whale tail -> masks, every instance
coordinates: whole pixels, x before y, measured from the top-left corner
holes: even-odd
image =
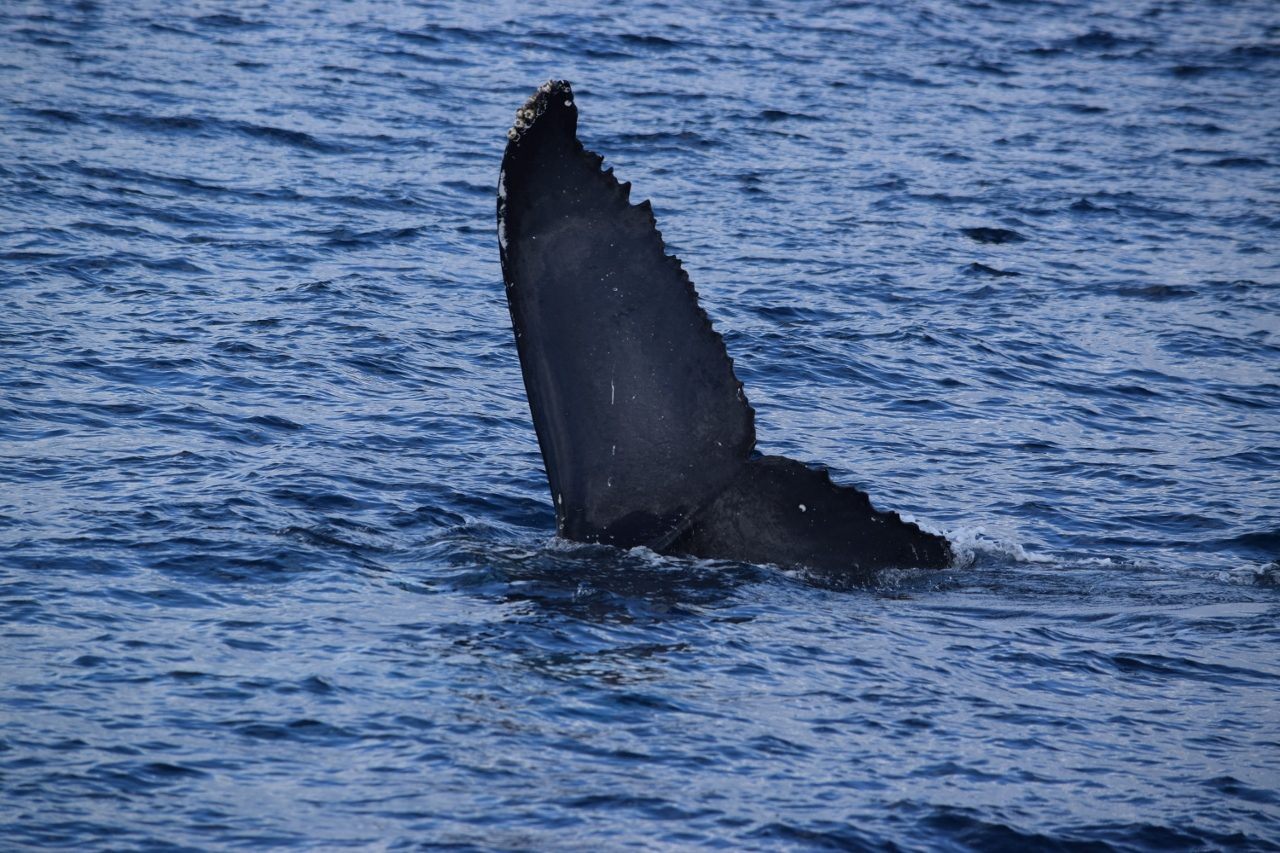
[[[626,548],[643,545],[663,553],[734,559],[854,574],[885,566],[946,566],[952,557],[947,542],[890,513],[876,512],[864,492],[832,483],[826,473],[785,458],[755,455],[754,415],[719,334],[714,330],[680,261],[667,253],[648,202],[631,205],[628,191],[577,138],[577,106],[568,81],[553,81],[543,85],[518,112],[502,162],[497,203],[499,247],[509,306],[528,399],[555,507],[558,533],[565,538]]]

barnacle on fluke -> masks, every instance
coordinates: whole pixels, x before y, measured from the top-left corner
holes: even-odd
[[[565,106],[571,106],[573,95],[569,81],[559,80],[548,80],[537,89],[516,112],[515,122],[507,134],[509,141],[517,141],[523,132],[545,112],[549,99],[553,96],[565,97]]]

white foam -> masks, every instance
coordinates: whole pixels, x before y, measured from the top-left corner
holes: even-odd
[[[1054,558],[1048,555],[1030,552],[1025,549],[1022,544],[1010,538],[998,536],[988,536],[985,527],[980,527],[962,528],[942,533],[949,541],[956,556],[956,565],[965,566],[973,563],[978,554],[987,554],[1011,559],[1023,563],[1054,563]]]
[[[1238,585],[1275,587],[1280,586],[1280,563],[1273,562],[1266,564],[1245,564],[1231,570],[1218,572],[1215,578],[1222,582]]]

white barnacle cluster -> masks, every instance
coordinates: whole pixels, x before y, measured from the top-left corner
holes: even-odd
[[[566,82],[558,86],[555,82],[548,80],[539,87],[517,112],[514,124],[508,131],[508,140],[517,141],[523,132],[533,124],[546,110],[551,95],[558,89],[570,95],[570,100],[566,100],[566,106],[571,105],[571,96]],[[499,174],[497,216],[499,248],[505,253],[508,247],[506,222],[507,202],[506,174],[505,169]],[[506,286],[511,287],[511,281]]]
[[[548,97],[555,87],[552,81],[548,80],[542,84],[534,94],[516,112],[514,124],[508,131],[508,140],[513,141],[518,139],[524,130],[531,126],[537,118],[544,113],[548,103]],[[567,106],[572,101],[566,101]]]

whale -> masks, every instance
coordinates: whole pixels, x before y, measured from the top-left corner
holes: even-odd
[[[714,328],[680,259],[668,254],[649,201],[631,203],[629,183],[622,182],[578,138],[578,105],[569,81],[550,80],[540,86],[518,110],[508,134],[497,186],[497,233],[502,275],[527,398],[553,503],[557,535],[567,540],[628,548],[645,547],[661,554],[775,565],[862,583],[884,568],[945,568],[954,561],[949,541],[890,511],[877,511],[864,491],[834,482],[825,468],[757,451],[753,410],[720,334]]]

